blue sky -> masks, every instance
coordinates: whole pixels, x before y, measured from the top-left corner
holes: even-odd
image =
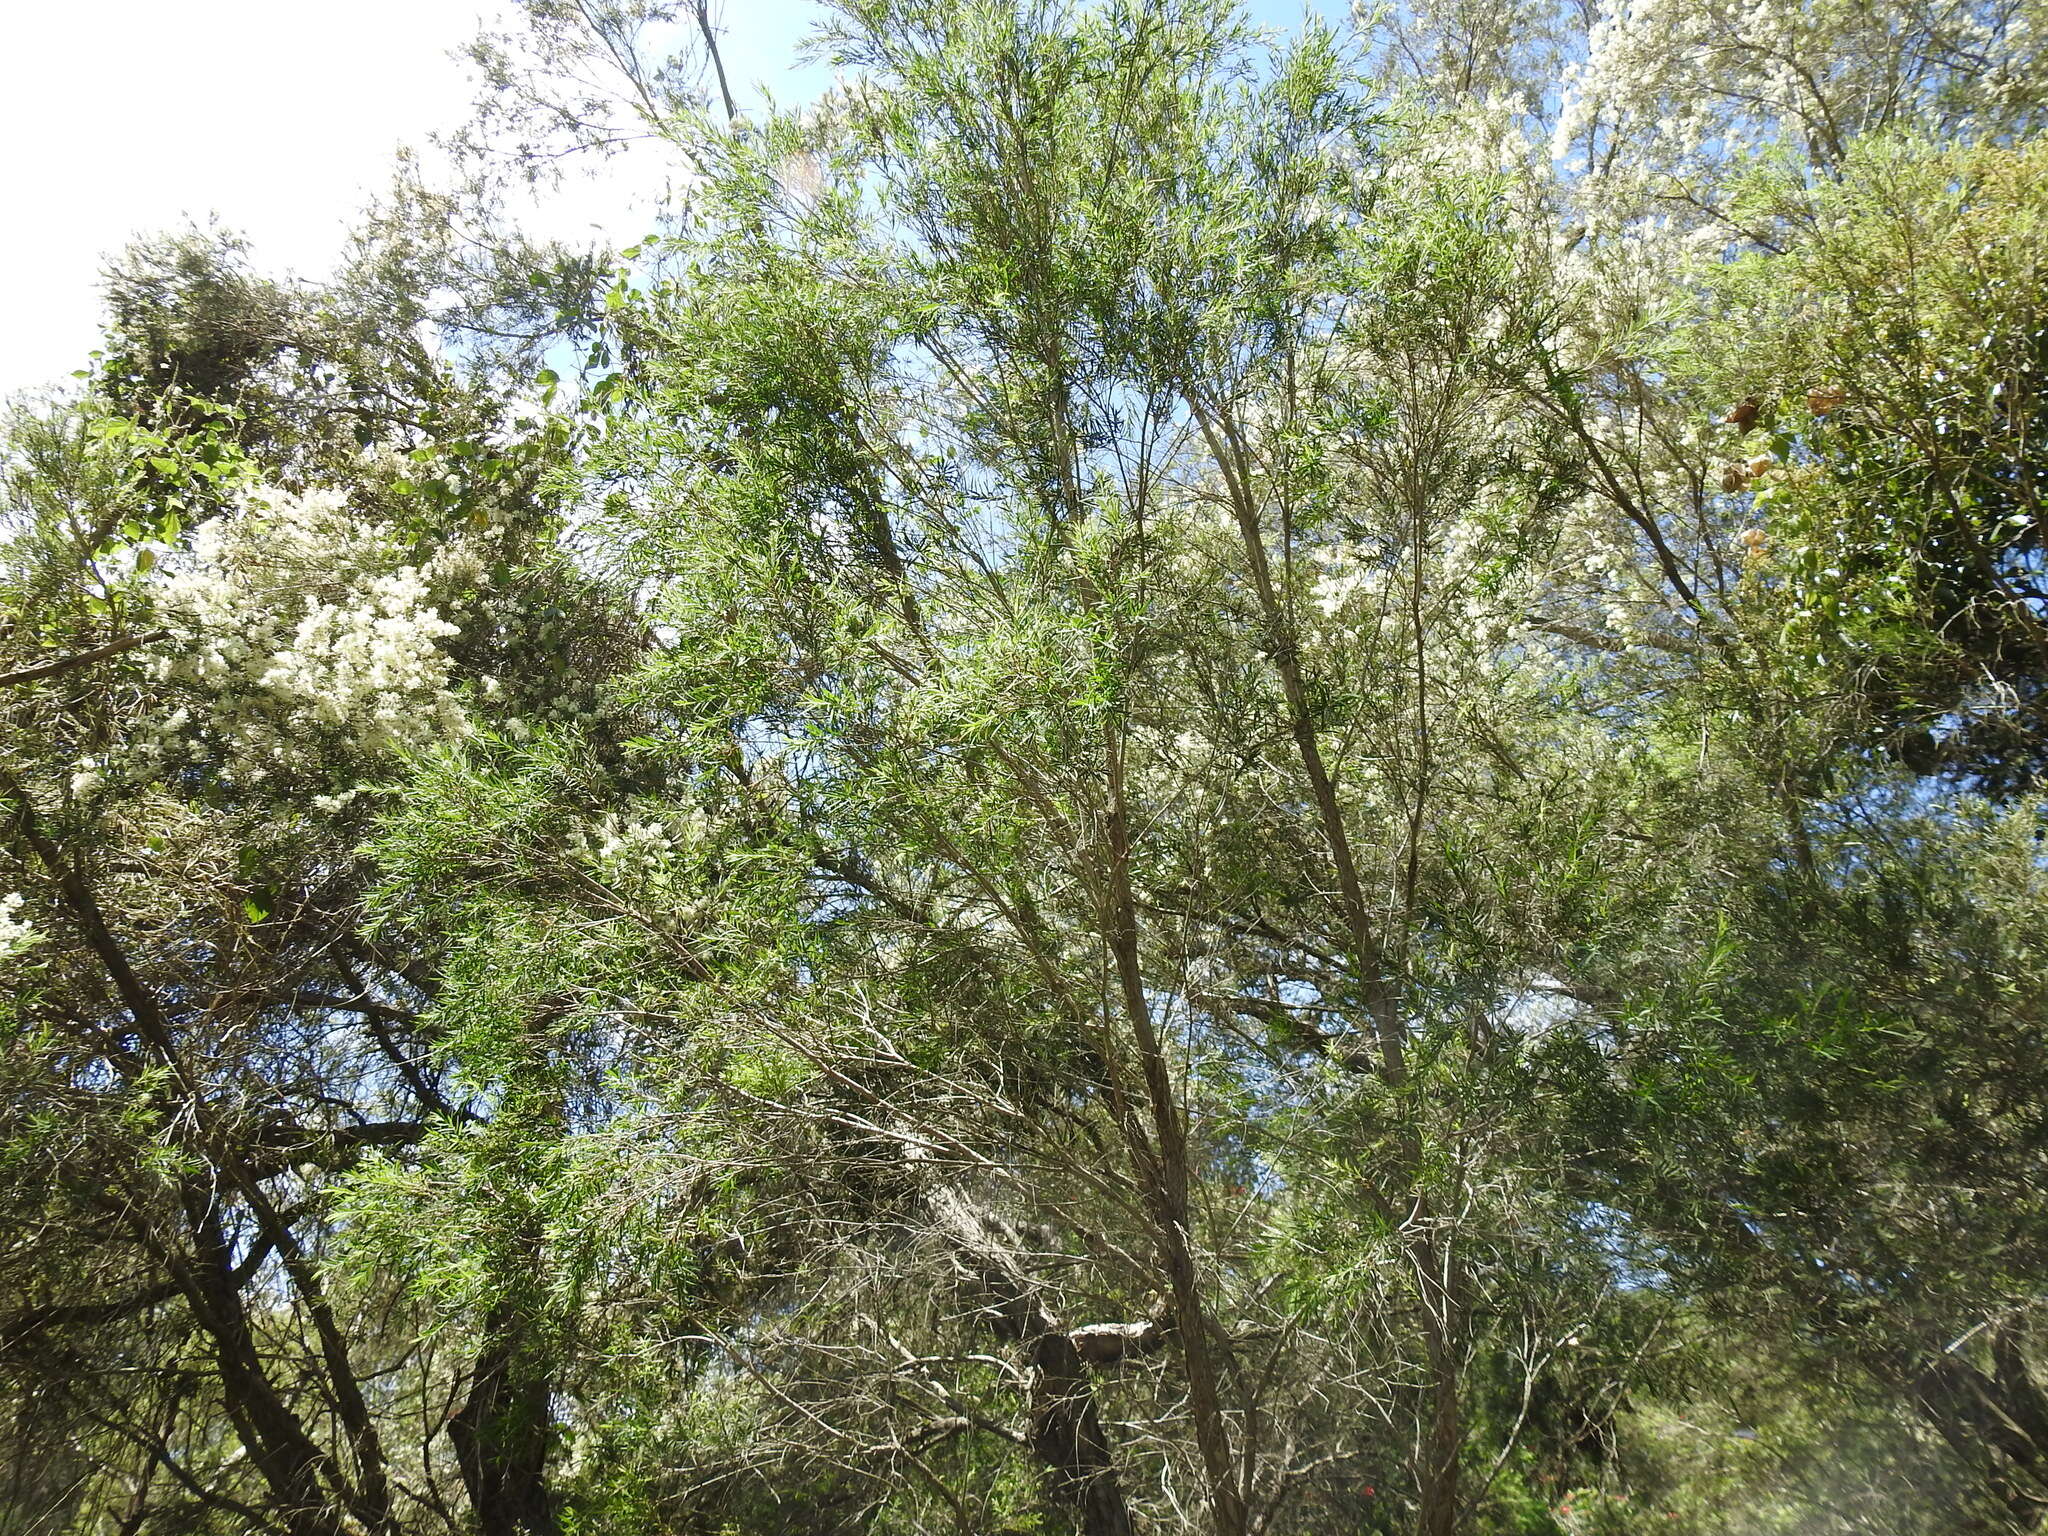
[[[353,214],[388,178],[394,153],[460,124],[472,93],[463,68],[448,56],[487,23],[505,26],[512,0],[352,0],[345,6],[302,0],[99,0],[90,6],[0,0],[0,203],[10,226],[0,245],[0,288],[13,302],[0,339],[0,396],[61,381],[83,364],[97,336],[97,280],[104,258],[137,235],[211,217],[249,237],[260,268],[317,276],[330,266]],[[794,66],[795,41],[814,24],[812,0],[723,0],[724,51],[737,89],[765,85],[784,105],[808,98],[828,81],[822,68]],[[643,233],[648,220],[631,206],[630,177],[617,175],[565,190],[532,216],[538,232],[567,236],[590,230],[623,242]],[[1301,19],[1301,0],[1249,0],[1258,23],[1284,27]],[[1319,12],[1341,18],[1344,4],[1321,0]]]

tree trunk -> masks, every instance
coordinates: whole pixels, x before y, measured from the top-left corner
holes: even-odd
[[[196,1196],[190,1211],[196,1255],[190,1261],[174,1261],[173,1274],[186,1295],[195,1321],[211,1340],[224,1405],[236,1432],[275,1503],[280,1521],[291,1536],[342,1536],[345,1528],[334,1489],[326,1482],[337,1470],[269,1380],[232,1275],[231,1249],[210,1194]]]
[[[546,1369],[529,1344],[530,1320],[514,1302],[501,1300],[489,1310],[468,1396],[446,1426],[464,1486],[482,1536],[559,1536],[559,1527],[546,1482],[550,1387]]]
[[[1462,1391],[1468,1316],[1462,1266],[1451,1234],[1424,1234],[1415,1241],[1414,1259],[1425,1318],[1425,1349],[1430,1376],[1428,1415],[1417,1473],[1420,1536],[1454,1536],[1460,1530],[1462,1510],[1461,1465],[1465,1436]]]
[[[1138,1051],[1151,1132],[1139,1123],[1128,1097],[1112,1082],[1112,1095],[1124,1105],[1117,1117],[1152,1221],[1159,1259],[1169,1281],[1187,1388],[1187,1409],[1205,1473],[1211,1529],[1215,1536],[1244,1536],[1250,1526],[1247,1505],[1250,1463],[1239,1460],[1223,1407],[1223,1367],[1228,1351],[1219,1331],[1211,1327],[1199,1258],[1195,1247],[1189,1194],[1192,1175],[1186,1111],[1173,1086],[1173,1072],[1154,1021],[1143,971],[1136,902],[1131,880],[1132,842],[1125,789],[1122,727],[1114,720],[1104,724],[1108,802],[1105,936],[1117,976],[1120,999]]]
[[[1021,1344],[1028,1372],[1029,1442],[1053,1502],[1071,1513],[1082,1536],[1132,1536],[1134,1528],[1085,1363],[1070,1334],[1045,1305],[1015,1259],[1017,1242],[1005,1223],[952,1189],[943,1189],[930,1197],[930,1208],[952,1245],[957,1265],[984,1298],[998,1333]]]

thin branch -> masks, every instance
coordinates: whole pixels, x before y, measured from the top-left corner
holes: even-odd
[[[105,660],[138,647],[170,638],[171,632],[166,629],[158,629],[147,633],[108,643],[92,650],[60,658],[0,675],[0,686],[15,686],[57,675]]]

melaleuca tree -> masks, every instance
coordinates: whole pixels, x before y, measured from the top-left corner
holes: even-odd
[[[109,335],[77,404],[20,413],[8,437],[8,731],[10,1047],[10,1310],[3,1316],[17,1460],[62,1448],[50,1481],[23,1485],[3,1518],[187,1529],[244,1519],[293,1529],[556,1528],[549,1386],[557,1353],[541,1312],[486,1300],[457,1317],[421,1308],[377,1266],[332,1274],[333,1184],[369,1147],[420,1147],[444,1126],[509,1124],[504,1178],[548,1162],[525,1066],[500,1079],[452,1075],[437,1045],[438,935],[418,927],[368,930],[359,843],[407,758],[488,725],[528,732],[592,717],[600,684],[642,641],[625,603],[560,550],[562,500],[546,480],[571,436],[531,374],[586,339],[594,261],[520,240],[478,193],[435,195],[407,165],[327,285],[269,280],[252,271],[234,240],[200,231],[140,244],[108,271]],[[479,1253],[484,1267],[529,1273],[534,1258],[518,1238]]]
[[[1564,938],[1544,920],[1543,869],[1606,834],[1592,793],[1611,744],[1558,711],[1571,686],[1525,623],[1584,451],[1528,400],[1544,359],[1533,269],[1494,218],[1494,186],[1417,150],[1391,168],[1333,39],[1263,55],[1226,11],[849,7],[836,43],[865,83],[814,114],[708,142],[697,234],[664,249],[672,279],[617,291],[635,356],[633,401],[593,455],[592,473],[627,489],[606,528],[646,593],[656,653],[632,693],[647,718],[644,770],[603,765],[626,800],[602,833],[549,822],[516,746],[427,781],[430,812],[398,824],[398,901],[490,888],[472,940],[564,951],[584,1008],[615,1010],[686,1190],[706,1123],[747,1128],[801,1264],[760,1291],[745,1326],[703,1324],[700,1397],[745,1415],[781,1489],[895,1528],[1047,1517],[1099,1532],[1163,1524],[1459,1528],[1501,1489],[1530,1392],[1608,1280],[1559,1258],[1574,1237],[1520,1023]],[[672,1491],[668,1520],[706,1517]]]
[[[2032,1226],[2031,1203],[1995,1193],[2031,1182],[2031,1023],[1981,998],[1962,977],[2011,976],[2031,920],[2015,866],[1993,875],[1990,794],[2034,815],[2032,413],[2038,334],[2032,136],[2037,127],[2036,19],[2024,7],[1954,11],[1676,6],[1549,15],[1480,5],[1377,23],[1382,72],[1411,84],[1445,150],[1506,167],[1523,240],[1550,264],[1560,302],[1531,394],[1581,448],[1585,473],[1529,620],[1639,754],[1625,826],[1650,859],[1623,858],[1553,973],[1582,1019],[1613,1031],[1610,1050],[1563,1053],[1588,1109],[1593,1158],[1616,1174],[1601,1198],[1651,1224],[1661,1245],[1640,1261],[1714,1297],[1720,1327],[1736,1319],[1929,1424],[1957,1450],[1929,1488],[1979,1468],[1969,1518],[2031,1528],[2039,1437],[2031,1275]],[[1934,1497],[1895,1518],[1941,1527],[1955,1512]]]
[[[344,297],[266,285],[188,243],[130,267],[108,356],[162,366],[108,365],[78,403],[18,414],[8,444],[6,796],[10,995],[6,1161],[8,1310],[0,1319],[17,1456],[64,1445],[70,1485],[8,1518],[203,1530],[250,1521],[297,1531],[382,1530],[453,1521],[470,1468],[409,1428],[447,1388],[482,1370],[456,1339],[426,1339],[389,1286],[351,1284],[328,1273],[331,1180],[371,1147],[416,1143],[437,1123],[488,1113],[474,1086],[451,1083],[417,1018],[434,988],[431,948],[384,945],[366,932],[359,907],[368,868],[353,849],[403,757],[492,720],[586,708],[593,679],[636,643],[601,589],[557,556],[558,506],[539,478],[564,445],[559,424],[516,423],[407,334],[372,347]]]
[[[1704,303],[1658,354],[1675,397],[1735,402],[1715,428],[1731,460],[1708,504],[1737,565],[1715,582],[1717,615],[1694,662],[1659,669],[1671,689],[1645,744],[1662,736],[1670,806],[1698,819],[1714,856],[1668,889],[1672,921],[1652,944],[1609,939],[1590,955],[1582,1001],[1615,1017],[1622,1046],[1599,1077],[1623,1091],[1594,1118],[1605,1140],[1642,1149],[1627,1159],[1602,1153],[1615,1194],[1654,1234],[1666,1266],[1726,1324],[1775,1340],[1930,1428],[1977,1481],[1959,1500],[1982,1529],[2029,1529],[2038,1520],[2042,1393],[2036,1326],[2039,1214],[2023,1191],[2038,1182],[2032,965],[2038,738],[2031,704],[2032,452],[2034,200],[2028,151],[1878,139],[1851,145],[1837,180],[1802,189],[1779,167],[1761,167],[1736,196],[1753,224],[1783,244],[1695,274]],[[1930,1500],[1910,1516],[1939,1529],[1954,1512]]]
[[[2032,398],[2038,351],[2035,16],[2025,7],[1448,6],[1365,16],[1358,57],[1320,29],[1272,47],[1225,6],[850,0],[830,24],[843,86],[810,111],[712,130],[672,45],[711,36],[707,9],[531,5],[532,50],[482,49],[513,159],[643,137],[680,154],[664,229],[594,302],[595,259],[469,245],[465,208],[405,183],[338,284],[269,284],[204,240],[143,250],[116,274],[117,326],[81,405],[12,432],[1,949],[10,970],[1,1353],[20,1518],[94,1529],[1569,1531],[2029,1530],[2041,1498],[2036,609]],[[580,433],[545,416],[570,347],[605,375]]]

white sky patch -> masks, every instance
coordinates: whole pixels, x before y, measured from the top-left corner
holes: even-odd
[[[395,150],[459,123],[470,95],[462,67],[447,55],[478,31],[478,0],[355,0],[345,7],[302,0],[110,0],[78,7],[28,1],[0,8],[0,202],[14,226],[0,242],[0,288],[11,300],[0,338],[0,394],[53,382],[82,366],[97,340],[99,274],[109,255],[135,237],[214,216],[250,238],[259,267],[319,274],[331,267],[352,214],[389,180]]]
[[[7,310],[0,328],[0,396],[66,381],[98,343],[100,274],[108,258],[135,237],[212,219],[248,238],[257,270],[319,278],[330,270],[356,213],[389,184],[395,151],[461,124],[473,95],[465,66],[449,55],[482,29],[513,30],[510,0],[141,0],[70,6],[43,0],[0,0],[0,269]],[[754,0],[731,8],[725,53],[736,87],[768,77],[785,103],[811,95],[822,81],[788,73],[792,48],[815,14],[797,0]],[[535,233],[630,240],[646,232],[645,200],[616,163],[600,180],[564,189],[532,227]]]

